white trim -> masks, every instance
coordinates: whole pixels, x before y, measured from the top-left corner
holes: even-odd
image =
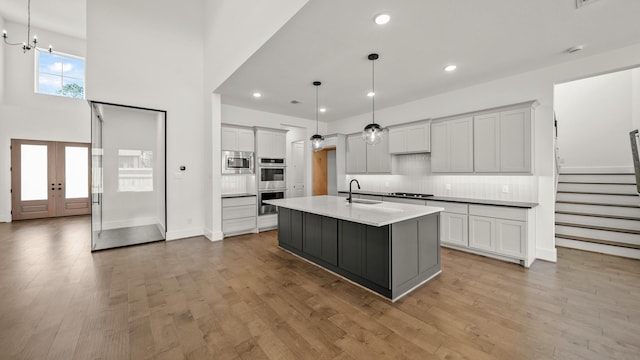
[[[8,223],[12,222],[12,220],[11,216],[0,216],[0,223]]]
[[[223,240],[224,236],[224,234],[220,231],[216,231],[214,234],[213,230],[206,228],[204,230],[204,236],[211,241],[214,242]]]
[[[173,231],[168,231],[166,234],[166,240],[169,241],[176,240],[204,235],[203,230],[203,228],[188,228],[186,229],[179,230]]]
[[[557,238],[555,239],[557,246],[594,252],[617,256],[636,259],[640,259],[640,250],[636,249],[627,248],[616,246],[612,246],[594,243],[571,240],[569,239]]]
[[[145,217],[143,218],[138,218],[118,220],[108,221],[104,221],[102,225],[102,230],[108,230],[113,229],[133,227],[137,226],[154,225],[158,224],[157,217]]]
[[[578,174],[582,173],[612,174],[624,173],[625,174],[633,174],[635,169],[631,166],[623,166],[601,167],[571,167],[561,166],[560,174]]]
[[[428,282],[434,278],[442,273],[442,270],[439,270],[439,271],[423,281],[411,288],[405,292],[396,297],[391,300],[393,304],[394,303],[398,300],[405,296],[424,284]]]
[[[546,261],[553,262],[557,262],[557,252],[556,248],[550,249],[548,249],[536,248],[536,259],[544,260]]]

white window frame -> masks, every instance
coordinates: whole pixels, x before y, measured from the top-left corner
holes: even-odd
[[[39,55],[41,51],[45,52],[49,52],[49,48],[43,48],[37,47],[34,53],[34,91],[36,94],[53,96],[77,100],[86,100],[86,60],[84,57],[66,53],[53,50],[51,53],[59,56],[81,60],[82,60],[85,66],[83,76],[84,91],[83,98],[75,98],[67,96],[55,94],[43,93],[39,92]]]

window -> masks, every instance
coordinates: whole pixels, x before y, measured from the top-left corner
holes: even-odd
[[[50,53],[46,50],[37,49],[36,54],[36,75],[37,79],[36,84],[36,92],[42,94],[56,95],[80,99],[84,99],[84,92],[85,62],[83,58],[73,56],[56,52]]]

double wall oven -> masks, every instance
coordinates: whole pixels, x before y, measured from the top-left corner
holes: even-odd
[[[277,209],[275,206],[263,203],[263,200],[281,199],[285,197],[286,187],[286,170],[285,159],[279,158],[258,158],[258,171],[259,209],[259,215],[277,214]]]

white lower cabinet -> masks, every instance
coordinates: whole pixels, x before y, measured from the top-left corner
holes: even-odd
[[[440,215],[440,238],[442,246],[448,246],[458,249],[506,259],[522,260],[529,264],[531,259],[527,259],[528,232],[529,209],[504,206],[500,206],[469,204],[438,201],[427,201],[427,206],[443,207],[445,209]]]
[[[441,242],[443,243],[461,246],[469,246],[468,231],[468,215],[442,212],[440,217],[441,227]]]
[[[244,196],[246,197],[224,198],[222,200],[222,229],[224,236],[237,235],[245,233],[255,232],[256,228],[257,206],[256,196]]]
[[[476,216],[469,216],[469,248],[490,251],[496,251],[496,226],[495,219],[491,218]]]

